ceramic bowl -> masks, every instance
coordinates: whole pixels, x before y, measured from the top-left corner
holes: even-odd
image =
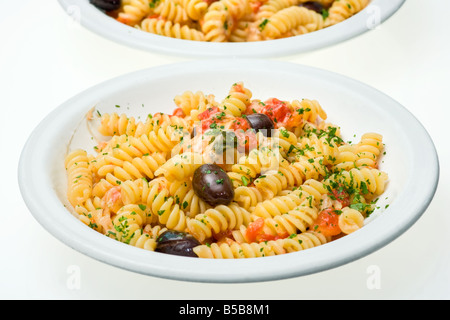
[[[344,76],[315,68],[282,62],[239,59],[226,59],[178,63],[144,70],[124,75],[100,84],[77,95],[52,111],[35,129],[24,146],[19,165],[19,183],[24,200],[35,219],[56,238],[76,250],[105,263],[139,273],[158,277],[197,282],[248,282],[274,280],[306,275],[337,267],[363,257],[387,245],[413,225],[425,211],[433,197],[438,182],[439,166],[435,147],[426,130],[406,108],[376,89]],[[117,112],[137,117],[157,112],[171,113],[175,106],[172,98],[186,90],[215,94],[218,100],[225,97],[231,85],[241,80],[251,90],[254,98],[264,100],[271,97],[287,100],[306,98],[318,100],[328,115],[328,121],[340,125],[344,140],[354,140],[367,132],[377,132],[383,135],[387,151],[379,168],[389,174],[388,185],[378,204],[380,208],[375,211],[363,228],[342,238],[324,245],[299,252],[261,258],[223,260],[190,258],[147,251],[118,242],[89,228],[72,215],[66,196],[66,174],[63,159],[71,149],[80,147],[93,151],[92,131],[87,124],[86,114],[93,107],[102,113]]]
[[[197,58],[202,57],[216,58],[245,57],[262,58],[291,55],[318,49],[345,41],[375,28],[395,13],[403,4],[405,0],[373,0],[364,10],[350,18],[334,26],[304,35],[276,40],[241,43],[220,43],[180,40],[148,33],[128,26],[116,21],[89,3],[89,0],[59,0],[60,4],[69,15],[88,29],[103,37],[131,47],[158,53]]]

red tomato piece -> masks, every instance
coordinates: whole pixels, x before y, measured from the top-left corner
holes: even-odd
[[[244,114],[248,115],[256,113],[261,113],[261,109],[263,108],[264,103],[260,102],[256,100],[254,100],[248,105]]]
[[[276,235],[273,235],[264,233],[257,236],[257,241],[260,242],[275,240],[287,238],[289,235],[290,234],[284,233]]]
[[[281,126],[285,126],[291,115],[291,112],[286,102],[280,100],[276,98],[271,98],[264,102],[263,106],[259,112],[267,115],[274,123],[277,127]]]
[[[211,118],[212,115],[219,112],[220,111],[218,107],[210,107],[203,112],[197,115],[200,120],[203,120]]]
[[[198,115],[198,119],[199,118],[201,122],[201,126],[202,132],[204,132],[209,129],[212,123],[214,123],[214,121],[213,116],[220,111],[219,108],[215,107],[211,107],[206,110]]]
[[[257,236],[261,233],[262,233],[264,225],[264,219],[262,218],[258,218],[258,219],[248,225],[246,232],[246,238],[247,238],[249,242],[254,242],[257,240]]]
[[[312,228],[312,230],[319,232],[326,236],[334,236],[340,234],[341,232],[338,222],[339,222],[339,216],[334,208],[328,208],[321,211],[318,216]]]
[[[264,218],[258,218],[258,219],[251,223],[249,225],[246,231],[246,237],[249,242],[261,242],[281,239],[285,238],[289,236],[286,232],[281,234],[275,235],[268,234],[263,231],[264,226],[265,222],[264,223]]]
[[[332,194],[336,199],[338,201],[342,204],[342,207],[346,207],[350,205],[350,197],[348,193],[342,188],[339,188],[339,190],[337,189],[332,190]]]
[[[173,116],[181,117],[184,118],[186,116],[184,112],[181,108],[176,108],[173,113]]]
[[[234,130],[240,130],[245,131],[251,128],[247,120],[241,117],[236,117],[232,124],[231,128]]]

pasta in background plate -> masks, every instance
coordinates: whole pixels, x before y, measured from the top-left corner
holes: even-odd
[[[98,131],[104,137],[91,153],[82,149],[73,150],[67,155],[65,163],[68,181],[67,197],[79,219],[94,230],[123,243],[151,251],[202,258],[248,258],[284,254],[322,245],[363,228],[365,219],[375,210],[378,197],[383,194],[388,182],[388,174],[378,169],[384,147],[382,135],[370,132],[362,135],[357,142],[345,142],[337,125],[327,122],[327,114],[318,101],[306,99],[288,101],[272,98],[262,101],[253,97],[253,93],[240,82],[233,84],[222,100],[208,93],[185,91],[174,97],[174,114],[151,113],[144,121],[126,115],[93,113],[89,121],[99,121]]]
[[[94,5],[106,11],[108,15],[120,22],[143,31],[163,36],[187,40],[217,42],[239,42],[271,40],[301,35],[332,26],[349,18],[361,11],[369,4],[370,0],[321,0],[315,1],[293,0],[152,0],[90,0]],[[114,11],[110,2],[114,2]]]

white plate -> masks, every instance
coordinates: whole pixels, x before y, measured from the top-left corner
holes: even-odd
[[[325,29],[300,36],[267,41],[240,43],[218,43],[181,40],[147,33],[127,26],[114,20],[90,4],[88,0],[58,0],[66,12],[88,29],[106,38],[128,46],[154,52],[192,57],[220,57],[224,58],[235,57],[251,57],[258,58],[290,55],[313,50],[339,43],[359,35],[372,29],[393,15],[403,4],[405,0],[373,0],[369,6],[359,13],[343,22]]]
[[[432,141],[426,131],[413,115],[395,101],[382,93],[357,81],[332,73],[309,67],[273,61],[247,60],[235,59],[214,61],[181,63],[149,69],[125,75],[98,85],[76,96],[57,108],[42,121],[32,134],[24,147],[19,164],[19,183],[23,197],[30,211],[43,227],[67,245],[89,256],[109,264],[139,273],[166,278],[203,282],[246,282],[272,280],[305,275],[336,267],[360,258],[388,244],[408,229],[422,215],[432,199],[438,182],[439,168],[437,155]],[[84,117],[88,110],[95,106],[101,113],[119,111],[135,116],[158,112],[173,112],[173,96],[189,90],[215,94],[218,100],[225,97],[231,85],[241,80],[253,93],[254,98],[265,99],[273,96],[283,100],[307,98],[318,100],[329,115],[328,120],[341,126],[345,141],[358,139],[362,133],[373,131],[383,134],[386,147],[386,154],[380,168],[389,174],[390,180],[386,191],[379,203],[384,208],[385,204],[391,204],[386,210],[379,210],[373,214],[373,219],[360,230],[336,241],[304,251],[277,256],[252,259],[228,260],[196,259],[145,251],[113,240],[85,226],[66,209],[66,176],[64,168],[64,158],[69,148],[82,147],[91,150],[93,144],[87,131]]]

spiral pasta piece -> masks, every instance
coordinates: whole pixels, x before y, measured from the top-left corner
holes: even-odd
[[[146,213],[141,209],[139,205],[130,204],[122,207],[112,219],[114,230],[109,232],[108,235],[113,237],[117,240],[129,244],[134,236],[136,231],[140,230],[144,224],[146,220]]]
[[[273,150],[266,147],[258,149],[253,149],[249,154],[244,156],[239,159],[237,164],[232,165],[231,172],[227,173],[235,187],[246,185],[259,174],[264,174],[267,172],[273,171],[278,169],[281,160],[281,156],[277,150]]]
[[[328,185],[324,182],[313,179],[309,179],[304,182],[298,189],[301,195],[306,196],[312,196],[313,201],[315,201],[317,206],[318,205],[324,195],[328,194],[330,192],[328,188],[327,187]]]
[[[204,93],[200,91],[194,92],[190,91],[186,91],[181,94],[174,97],[174,101],[177,106],[182,109],[185,115],[190,115],[192,110],[205,110],[208,104],[208,100]]]
[[[338,223],[339,227],[343,233],[348,234],[352,233],[359,229],[363,227],[364,223],[364,217],[363,215],[360,211],[346,207],[344,208],[343,208],[341,214],[340,212]]]
[[[116,113],[111,114],[103,114],[101,118],[101,124],[98,130],[102,135],[107,136],[121,135],[125,134],[130,135],[134,135],[136,128],[135,118],[129,118],[124,114],[119,115]]]
[[[181,23],[179,24],[188,23],[189,19],[188,15],[185,9],[178,0],[161,0],[156,8],[155,7],[154,13],[165,19],[173,22],[174,23]]]
[[[356,146],[355,150],[359,161],[358,166],[362,166],[367,165],[376,168],[378,165],[378,160],[381,153],[384,147],[382,134],[374,133],[366,133],[362,135],[360,142]]]
[[[251,26],[252,22],[248,21],[238,21],[236,24],[229,37],[229,41],[232,42],[246,42],[249,35],[249,30]]]
[[[388,177],[386,173],[373,168],[368,168],[364,167],[362,168],[354,168],[348,171],[343,171],[332,176],[329,179],[348,186],[358,189],[361,194],[363,194],[365,198],[373,198],[380,195],[384,192],[386,184]]]
[[[329,14],[325,22],[325,26],[330,26],[336,24],[345,20],[349,18],[355,14],[363,10],[368,4],[370,0],[341,0],[337,1],[334,1],[329,10]]]
[[[228,30],[227,18],[227,14],[225,10],[221,10],[219,8],[215,8],[213,3],[209,8],[204,17],[204,21],[201,25],[201,29],[205,36],[205,41],[216,42],[225,42],[228,38],[229,34]]]
[[[291,7],[297,5],[299,2],[299,0],[269,0],[262,5],[256,14],[256,20],[260,23],[265,19],[269,18],[279,11],[283,9]]]
[[[284,34],[299,27],[303,27],[305,33],[315,31],[323,28],[324,24],[322,15],[318,14],[314,11],[302,7],[293,6],[286,8],[279,11],[274,14],[267,20],[261,33],[265,38],[270,39],[278,38]]]
[[[158,178],[149,182],[149,183],[142,179],[139,179],[133,182],[128,180],[121,185],[122,198],[124,203],[135,203],[144,204],[140,206],[149,212],[146,213],[147,223],[153,223],[157,221],[160,224],[165,226],[169,229],[180,231],[184,231],[186,227],[186,216],[180,206],[170,194],[167,184],[164,179]]]
[[[326,176],[328,170],[324,164],[324,158],[320,157],[316,158],[298,157],[295,161],[290,163],[287,167],[280,167],[279,172],[288,179],[288,183],[287,184],[288,188],[297,187],[301,185],[305,181],[310,179],[314,179],[318,180],[322,177]]]
[[[302,119],[311,123],[316,123],[319,119],[323,120],[327,120],[327,114],[317,100],[304,99],[300,100],[296,100],[292,101],[291,105],[296,111],[302,115]]]
[[[284,158],[290,158],[291,154],[297,147],[297,139],[296,135],[292,132],[282,127],[272,130],[271,136],[268,140],[268,142],[273,149],[278,149]]]
[[[322,135],[324,136],[319,137],[315,134],[311,134],[313,135],[303,136],[298,139],[297,148],[295,151],[297,158],[301,159],[305,157],[312,158],[322,158],[325,165],[332,165],[341,161],[339,158],[341,155],[341,150],[340,148],[342,139],[338,136]]]
[[[234,116],[239,117],[247,108],[251,101],[252,93],[249,89],[245,88],[242,82],[233,84],[231,88],[227,97],[222,101],[221,106],[225,112]]]
[[[250,213],[243,208],[233,203],[229,205],[219,205],[213,208],[211,208],[189,220],[187,224],[187,228],[192,235],[201,242],[213,236],[213,234],[218,234],[225,231],[238,228],[242,225],[247,225],[250,221]]]
[[[236,243],[229,244],[225,243],[220,244],[214,243],[207,245],[201,245],[194,248],[194,252],[201,258],[220,259],[254,258],[268,256],[284,254],[308,249],[322,245],[328,242],[330,239],[319,233],[309,231],[289,238],[257,243],[244,243],[240,244]]]
[[[162,19],[156,18],[145,18],[137,28],[143,31],[149,32],[157,35],[186,40],[197,41],[203,41],[205,38],[204,33],[200,31],[189,27],[188,25],[183,25],[170,21],[166,21]]]
[[[180,117],[167,115],[159,113],[155,114],[154,116],[150,115],[146,118],[145,122],[138,121],[133,117],[129,117],[124,114],[120,115],[116,113],[108,114],[110,113],[106,113],[101,116],[101,123],[98,129],[99,133],[105,136],[120,136],[125,135],[138,137],[145,134],[148,134],[153,131],[157,131],[161,128],[165,129],[168,127],[172,127],[178,129],[184,129],[188,131],[190,130],[190,126],[189,122]]]
[[[284,195],[280,195],[268,200],[258,203],[255,207],[253,214],[258,217],[265,218],[270,218],[289,212],[297,207],[306,200],[308,200],[308,203],[314,203],[313,197],[309,193],[303,192],[300,190],[294,190]]]
[[[199,0],[181,0],[181,4],[185,9],[190,19],[197,21],[201,19],[207,10],[208,9],[208,5],[205,1]]]
[[[65,165],[67,176],[68,184],[67,197],[72,206],[75,206],[83,203],[90,198],[92,193],[93,183],[92,173],[90,169],[89,162],[90,161],[86,151],[79,149],[77,149],[68,154],[65,159]]]
[[[131,159],[131,161],[125,160],[119,165],[113,164],[107,164],[102,166],[98,168],[97,174],[101,177],[105,177],[108,173],[112,173],[117,179],[121,181],[130,180],[141,178],[154,179],[154,173],[162,164],[166,162],[166,154],[157,152],[150,155],[144,155],[140,157],[138,156]]]
[[[153,238],[148,234],[143,231],[143,229],[137,229],[134,233],[132,237],[129,239],[128,244],[135,247],[150,251],[154,251],[156,248],[157,244],[156,239]]]
[[[318,208],[313,205],[311,201],[304,200],[300,205],[289,211],[283,214],[277,215],[271,218],[266,218],[264,221],[264,233],[275,236],[282,236],[286,237],[290,235],[299,233],[299,232],[306,232],[309,227],[312,226],[315,220],[318,216]]]
[[[176,203],[180,205],[184,212],[190,217],[195,217],[196,215],[206,211],[208,209],[212,207],[199,197],[195,192],[192,186],[192,181],[189,179],[184,179],[186,180],[174,181],[170,182],[169,189],[170,195],[174,197]]]
[[[125,0],[122,4],[117,20],[121,22],[130,26],[136,25],[137,23],[151,12],[150,0]]]
[[[162,176],[166,177],[170,181],[179,180],[183,180],[187,178],[192,176],[195,170],[203,164],[203,158],[201,154],[190,152],[186,152],[181,154],[176,155],[170,159],[155,171],[155,176]]]
[[[211,4],[205,14],[203,23],[201,24],[201,28],[205,36],[205,41],[218,42],[223,42],[227,41],[235,27],[235,22],[250,13],[250,6],[248,0],[219,0]]]
[[[235,192],[234,201],[247,210],[251,211],[255,208],[257,204],[263,201],[263,196],[261,192],[255,187],[245,186],[238,186],[235,190]]]
[[[103,210],[101,208],[101,199],[97,197],[88,199],[85,203],[74,206],[74,210],[76,215],[81,222],[93,229],[101,233],[103,233],[104,228],[100,222],[102,215]]]

